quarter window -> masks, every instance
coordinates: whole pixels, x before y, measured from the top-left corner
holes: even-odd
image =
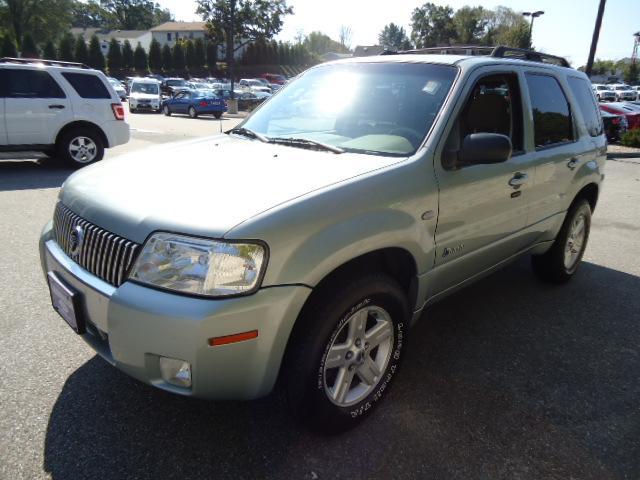
[[[61,74],[71,85],[74,89],[82,98],[97,99],[110,99],[111,95],[106,87],[97,75],[65,72]]]
[[[581,112],[584,119],[587,130],[590,136],[597,137],[603,133],[603,127],[599,110],[592,91],[587,80],[576,77],[568,77],[569,86],[573,94],[576,99]]]
[[[573,141],[573,133],[572,120],[568,101],[558,81],[552,75],[526,74],[526,78],[532,107],[534,124],[534,136],[536,148],[542,148]]]
[[[8,98],[66,98],[64,92],[48,72],[37,70],[8,69],[4,70],[6,77],[6,83],[4,89]]]

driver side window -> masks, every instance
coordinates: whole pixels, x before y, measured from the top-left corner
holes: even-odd
[[[511,140],[514,155],[523,152],[523,131],[522,104],[517,74],[500,74],[483,77],[476,82],[466,103],[449,135],[442,158],[443,166],[447,169],[457,169],[465,166],[458,163],[457,153],[460,149],[464,138],[468,135],[476,133],[495,133],[508,136]]]

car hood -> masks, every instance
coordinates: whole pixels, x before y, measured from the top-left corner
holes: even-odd
[[[220,135],[212,137],[151,148],[100,162],[76,172],[64,183],[60,196],[62,202],[83,218],[121,236],[140,243],[153,231],[165,230],[220,238],[236,225],[275,206],[335,183],[399,162],[403,158],[348,153],[336,154],[275,145],[268,145],[255,140]]]

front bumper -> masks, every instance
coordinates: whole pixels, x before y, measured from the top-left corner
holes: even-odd
[[[162,389],[189,396],[212,399],[230,399],[245,400],[257,398],[269,394],[275,384],[288,338],[294,323],[311,290],[301,286],[286,286],[260,289],[255,295],[219,300],[202,299],[164,292],[130,282],[126,282],[118,288],[104,282],[83,269],[69,258],[51,237],[51,223],[43,231],[40,244],[41,261],[44,272],[52,271],[82,295],[88,332],[80,336],[109,363],[135,378]],[[190,362],[192,371],[192,387],[188,389],[169,384],[162,380],[159,367],[159,356],[176,358]],[[238,343],[212,347],[207,344],[209,338],[229,335],[258,329],[258,338]]]

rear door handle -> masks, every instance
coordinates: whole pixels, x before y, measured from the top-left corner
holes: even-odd
[[[514,176],[508,181],[509,185],[513,187],[514,189],[518,189],[521,186],[527,183],[528,177],[527,173],[518,172],[514,174]]]
[[[65,106],[63,105],[57,104],[53,104],[48,106],[49,109],[65,109]]]
[[[578,158],[573,158],[567,163],[567,167],[571,170],[574,170],[577,166],[579,162]]]

